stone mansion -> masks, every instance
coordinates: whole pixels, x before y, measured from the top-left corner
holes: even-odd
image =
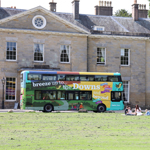
[[[0,79],[5,78],[6,82],[4,90],[4,100],[5,108],[13,108],[15,101],[19,103],[20,95],[20,72],[24,70],[43,70],[48,71],[52,70],[86,72],[121,72],[126,98],[131,105],[139,104],[140,107],[146,108],[150,108],[150,20],[147,16],[148,12],[145,5],[137,4],[137,1],[135,0],[132,6],[132,17],[117,17],[112,15],[113,9],[111,2],[101,1],[100,0],[99,5],[95,6],[95,15],[88,15],[79,13],[80,0],[72,0],[73,9],[73,13],[56,12],[57,3],[53,1],[49,3],[50,7],[50,11],[40,6],[28,10],[13,8],[5,8],[0,6]],[[0,81],[0,109],[2,106],[2,99],[3,87]],[[7,90],[10,88],[14,90]]]

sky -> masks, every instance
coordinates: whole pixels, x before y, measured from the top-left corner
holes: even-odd
[[[53,1],[51,0],[1,0],[1,7],[8,7],[15,6],[19,9],[31,9],[38,6],[41,6],[49,10],[49,2]],[[80,0],[80,14],[93,14],[94,16],[95,10],[94,6],[95,6],[99,4],[99,0]],[[133,4],[134,0],[110,0],[108,1],[112,1],[113,13],[120,9],[126,9],[130,14],[132,11],[132,9],[131,5]],[[54,2],[57,2],[57,12],[65,12],[72,13],[72,6],[71,2],[74,0],[54,0]],[[140,4],[146,4],[146,9],[149,9],[149,4],[148,0],[137,0],[137,3]]]

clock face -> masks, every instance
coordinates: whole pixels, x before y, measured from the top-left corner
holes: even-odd
[[[32,23],[35,28],[39,29],[43,29],[46,25],[46,20],[43,16],[39,15],[35,16],[32,20]]]

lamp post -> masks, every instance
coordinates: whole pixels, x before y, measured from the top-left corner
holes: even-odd
[[[3,86],[3,91],[2,104],[2,109],[4,109],[4,88],[5,82],[5,78],[3,76],[3,79],[1,79]]]

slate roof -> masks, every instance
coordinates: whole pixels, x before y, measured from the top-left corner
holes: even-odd
[[[73,17],[72,13],[66,13],[54,12],[55,14],[64,19],[86,30],[94,34],[102,34],[125,35],[146,36],[150,36],[150,19],[148,18],[140,18],[139,21],[134,21],[133,18],[128,17],[124,17],[106,16],[94,15],[80,14],[80,18],[79,21],[73,19]],[[6,18],[6,17],[14,15],[22,12],[27,10],[22,9],[4,8],[0,7],[0,19]],[[104,32],[100,31],[93,31],[92,28],[94,26],[103,26],[105,27],[105,31]]]
[[[24,11],[27,11],[23,9],[16,9],[7,7],[9,8],[6,8],[0,7],[0,19],[1,19],[14,15]]]

